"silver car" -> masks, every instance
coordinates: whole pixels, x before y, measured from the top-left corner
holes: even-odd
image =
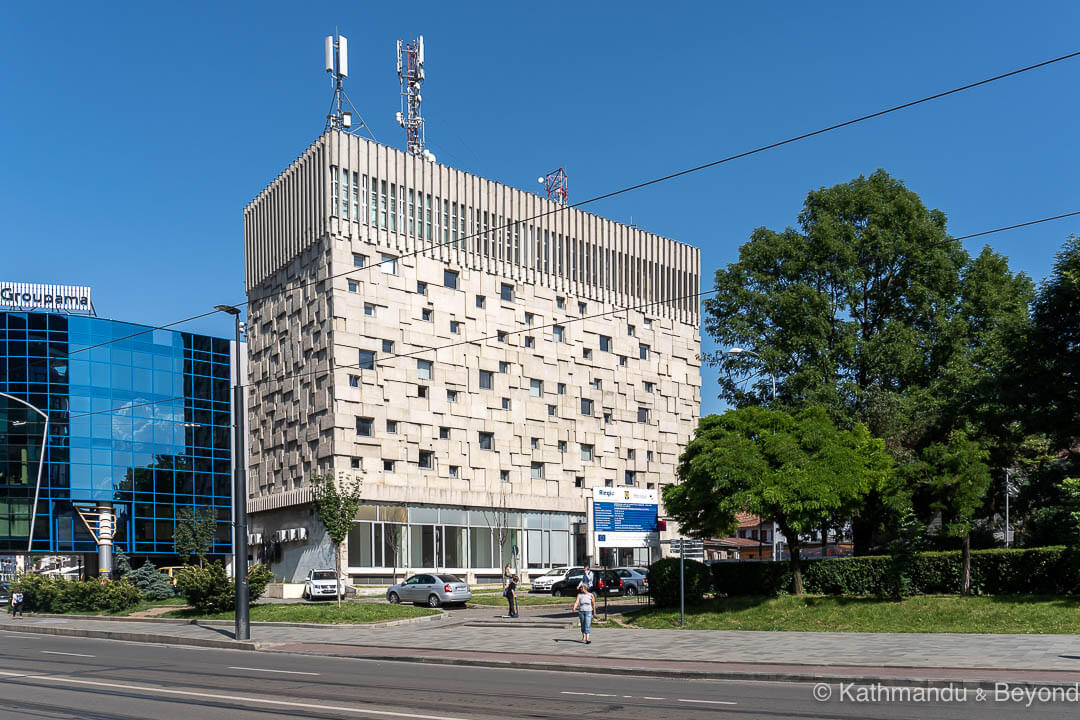
[[[458,577],[447,574],[424,573],[409,577],[403,582],[389,588],[386,595],[388,601],[393,604],[408,602],[426,605],[433,608],[450,603],[459,603],[463,604],[472,598],[470,586]]]
[[[624,591],[624,595],[631,596],[648,593],[648,581],[647,572],[639,568],[627,567],[622,568],[615,568],[614,571],[623,581]]]

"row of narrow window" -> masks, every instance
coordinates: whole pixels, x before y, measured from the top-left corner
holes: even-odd
[[[454,247],[523,267],[531,265],[537,271],[663,303],[673,307],[693,310],[698,275],[625,253],[510,219],[433,195],[331,165],[331,215],[343,219],[405,235],[418,241]]]

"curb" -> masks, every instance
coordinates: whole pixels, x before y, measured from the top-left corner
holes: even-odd
[[[175,618],[81,615],[59,614],[43,614],[31,613],[27,617],[85,621],[97,621],[201,626],[210,627],[233,627],[235,623],[230,620],[210,620]],[[439,614],[393,620],[376,623],[355,624],[273,622],[250,622],[250,627],[282,627],[320,629],[330,628],[345,629],[368,629],[400,626],[440,620],[446,617],[445,611],[441,610]]]
[[[964,688],[972,690],[994,690],[997,683],[1006,681],[1001,679],[926,677],[881,674],[875,675],[778,671],[770,672],[724,670],[704,671],[624,666],[581,665],[540,661],[521,661],[486,659],[448,658],[433,656],[408,656],[392,654],[322,653],[316,651],[291,649],[279,650],[263,642],[260,646],[261,651],[394,662],[404,662],[466,667],[483,667],[499,669],[513,669],[643,677],[771,682],[885,684],[892,686],[935,688]],[[1063,680],[1047,680],[1043,681],[1027,679],[1018,681],[1008,680],[1009,687],[1072,687],[1077,683]],[[929,672],[937,668],[925,668]]]
[[[0,624],[0,631],[43,634],[47,635],[115,640],[132,642],[225,649],[256,650],[260,648],[257,643],[248,641],[222,640],[198,638],[189,638],[163,634],[147,633],[118,632],[102,630],[92,630],[51,626]]]

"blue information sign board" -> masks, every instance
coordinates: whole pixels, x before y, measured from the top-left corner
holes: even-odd
[[[594,502],[593,508],[594,522],[594,531],[599,532],[656,532],[658,508],[657,504]]]

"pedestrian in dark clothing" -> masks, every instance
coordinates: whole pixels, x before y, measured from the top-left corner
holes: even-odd
[[[514,618],[519,617],[516,600],[516,588],[520,578],[516,575],[513,575],[510,579],[504,594],[508,602],[509,610],[509,617]]]
[[[13,592],[11,597],[12,607],[12,617],[22,617],[23,615],[24,594],[20,591]]]

